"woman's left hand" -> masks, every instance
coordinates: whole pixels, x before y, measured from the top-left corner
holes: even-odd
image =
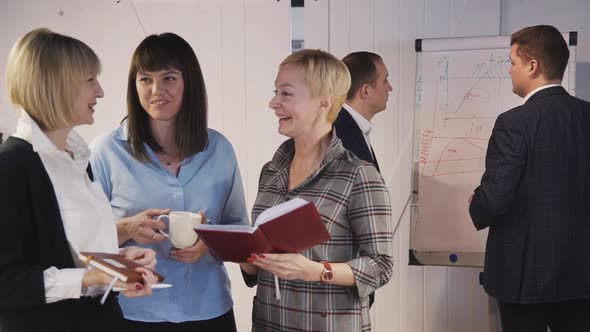
[[[154,269],[157,262],[156,257],[156,253],[151,249],[132,246],[121,249],[120,254],[126,258],[133,261],[138,264],[149,269]]]
[[[122,294],[129,298],[134,298],[139,297],[148,296],[152,294],[152,285],[158,282],[158,279],[152,271],[142,267],[136,269],[137,272],[141,273],[142,277],[142,283],[135,285],[135,289],[133,284],[127,284],[117,285],[129,290],[122,292]]]
[[[290,280],[296,279],[306,281],[318,281],[320,275],[323,270],[323,264],[310,260],[302,255],[298,254],[252,254],[248,260],[248,262],[275,275],[281,279]]]
[[[181,262],[187,263],[192,263],[197,261],[207,252],[208,248],[203,241],[197,241],[194,245],[186,248],[178,249],[174,249],[170,251],[170,256],[174,259]]]

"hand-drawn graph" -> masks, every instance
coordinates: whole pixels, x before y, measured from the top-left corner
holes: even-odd
[[[488,141],[496,118],[501,113],[521,103],[521,99],[512,93],[512,85],[509,72],[510,62],[506,48],[498,50],[484,50],[464,51],[459,54],[450,52],[442,53],[435,52],[423,54],[422,65],[422,75],[418,82],[419,87],[416,119],[419,123],[416,134],[419,141],[416,153],[418,166],[419,194],[418,220],[415,225],[418,235],[414,244],[431,251],[447,251],[458,250],[466,252],[483,252],[486,233],[476,231],[471,224],[468,212],[468,198],[478,183],[485,169],[485,158]],[[436,237],[445,234],[439,241],[432,241],[431,237]],[[420,223],[422,219],[436,222]]]
[[[488,140],[497,115],[520,103],[520,99],[511,93],[511,81],[509,73],[510,61],[504,49],[498,54],[492,52],[485,55],[487,59],[482,59],[468,68],[463,57],[459,66],[452,63],[449,55],[443,55],[435,62],[439,75],[433,86],[434,92],[433,104],[429,110],[420,112],[421,135],[420,158],[420,175],[439,177],[447,175],[484,172],[483,162]],[[423,89],[422,94],[430,92]],[[511,95],[505,95],[507,90]]]

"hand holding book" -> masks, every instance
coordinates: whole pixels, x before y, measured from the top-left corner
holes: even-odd
[[[141,272],[136,271],[138,268],[150,270],[135,262],[128,259],[119,254],[104,253],[98,252],[80,252],[78,258],[86,264],[102,271],[113,277],[117,278],[123,282],[132,283],[136,282],[140,284],[143,280]],[[155,275],[160,283],[165,278],[156,272],[149,270]]]
[[[159,279],[163,280],[163,277],[150,269],[141,266],[135,262],[127,259],[119,254],[115,254],[95,252],[80,252],[78,258],[91,268],[84,273],[81,286],[86,287],[97,285],[108,285],[99,303],[104,304],[111,289],[115,286],[127,289],[123,294],[128,297],[138,297],[150,295],[152,291],[151,285],[156,283]]]
[[[314,203],[298,198],[289,201],[270,208],[260,214],[253,227],[241,225],[201,225],[195,230],[208,247],[220,259],[224,261],[245,262],[251,253],[298,253],[329,240],[330,236]]]

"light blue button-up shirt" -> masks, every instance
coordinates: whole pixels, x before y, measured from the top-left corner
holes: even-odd
[[[120,218],[131,216],[150,208],[169,209],[180,211],[204,211],[211,224],[248,224],[247,212],[240,173],[234,151],[228,140],[220,133],[212,129],[208,130],[209,143],[205,150],[184,160],[177,178],[163,167],[151,148],[145,144],[151,162],[143,163],[134,158],[128,151],[126,121],[118,129],[95,140],[91,146],[92,151],[91,164],[95,179],[100,181],[112,207],[115,217]],[[215,318],[229,311],[233,304],[231,297],[230,282],[222,262],[207,254],[195,263],[187,264],[171,259],[169,255],[172,245],[168,240],[154,244],[139,244],[131,240],[124,244],[151,248],[156,251],[158,260],[156,270],[165,276],[165,282],[174,285],[170,288],[154,290],[152,296],[133,299],[118,297],[126,319],[150,322],[173,322],[194,321]]]

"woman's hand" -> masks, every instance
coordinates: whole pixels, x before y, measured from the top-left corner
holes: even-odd
[[[148,209],[133,216],[121,219],[117,223],[117,230],[119,245],[131,239],[141,244],[161,242],[165,237],[158,231],[165,229],[165,224],[161,221],[154,220],[160,215],[170,213],[171,209]]]
[[[185,248],[179,249],[174,249],[170,251],[171,258],[184,263],[192,263],[197,261],[208,251],[208,247],[201,241],[197,240],[197,242],[193,246]]]
[[[241,269],[242,270],[249,275],[257,275],[258,271],[258,267],[250,263],[239,263],[239,265]]]
[[[145,268],[136,268],[136,271],[142,274],[142,283],[126,283],[119,280],[116,281],[115,286],[128,289],[122,293],[128,297],[137,297],[151,295],[152,291],[151,285],[152,285],[158,281],[153,272]],[[82,284],[83,288],[86,288],[90,286],[102,285],[104,286],[108,285],[113,281],[113,277],[103,271],[93,268],[95,269],[86,270],[83,277]]]
[[[127,284],[123,283],[123,287],[127,288],[127,291],[122,292],[122,294],[129,298],[133,298],[137,297],[148,296],[152,294],[152,285],[158,282],[157,278],[152,271],[145,268],[137,268],[136,271],[142,274],[143,284]]]
[[[149,269],[154,269],[157,262],[156,257],[156,253],[152,249],[133,246],[121,249],[120,254],[126,258],[133,261],[138,264]]]
[[[296,279],[306,281],[319,281],[319,277],[323,270],[323,264],[310,260],[302,255],[298,254],[252,254],[248,260],[248,263],[265,270],[273,274],[282,279],[288,280],[292,280]]]

